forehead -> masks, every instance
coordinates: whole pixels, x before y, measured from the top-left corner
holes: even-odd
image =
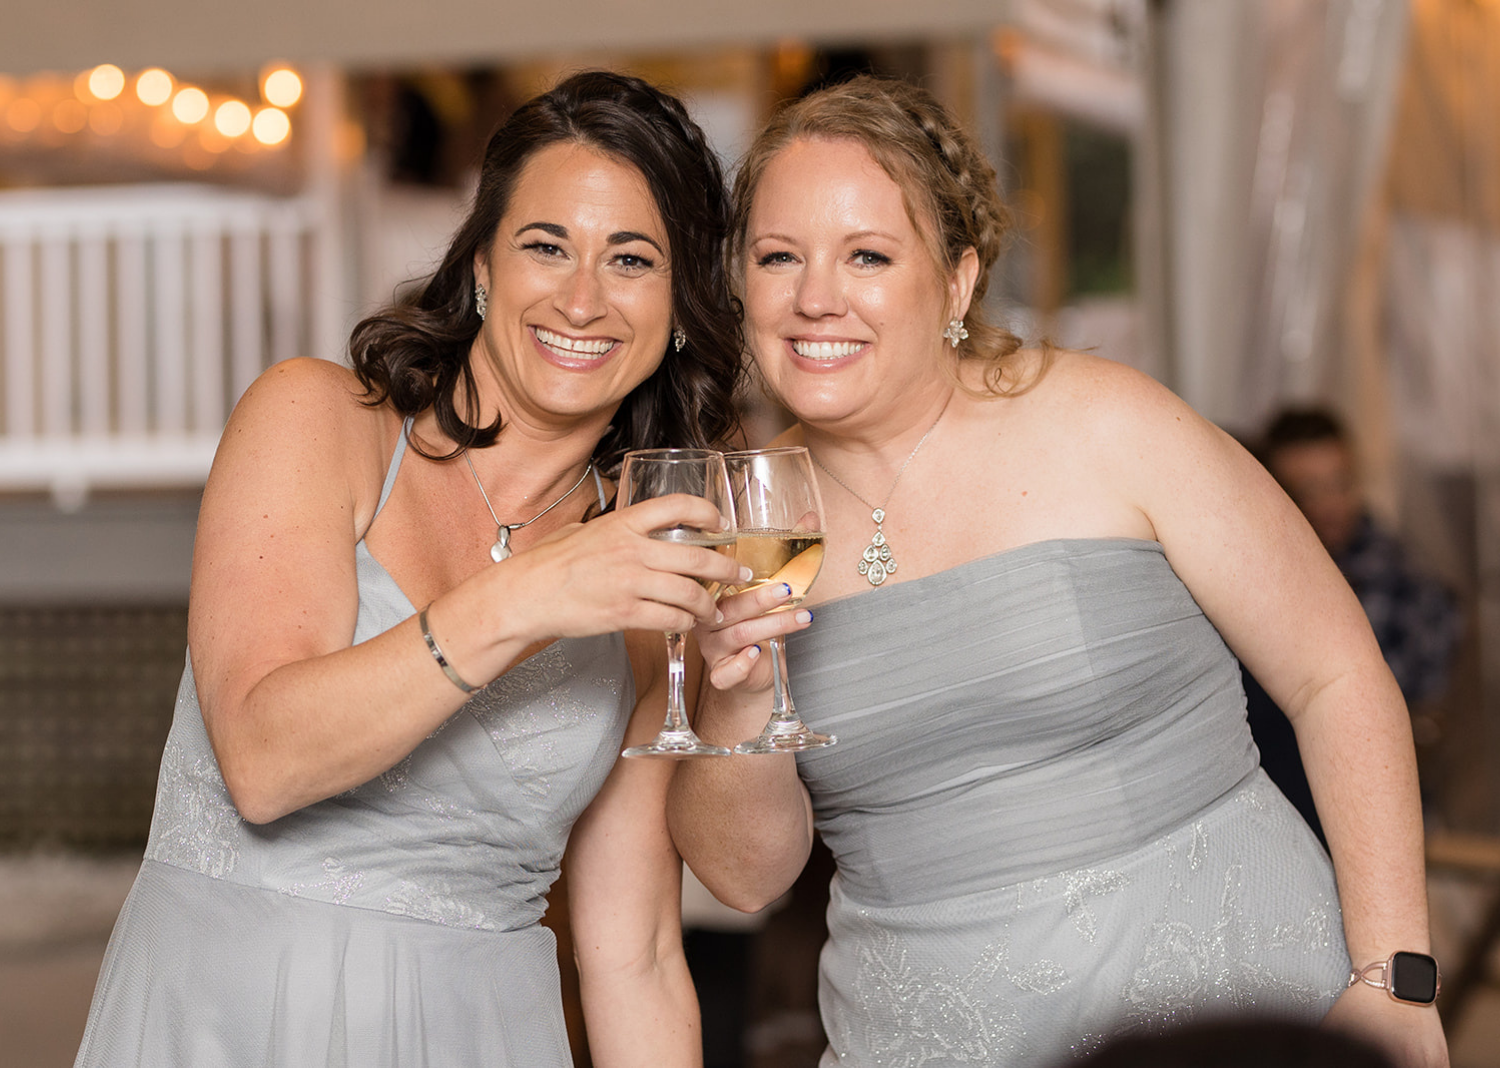
[[[507,218],[526,217],[520,224],[532,221],[561,221],[572,216],[601,216],[601,221],[612,217],[623,223],[628,219],[631,229],[648,229],[655,235],[663,229],[659,211],[644,175],[635,165],[582,143],[566,142],[545,146],[531,155],[521,169],[506,209]]]
[[[891,178],[863,144],[853,139],[796,139],[769,160],[757,186],[751,209],[752,224],[776,225],[785,221],[804,217],[857,230],[870,228],[907,233],[915,230],[907,200],[900,185]]]

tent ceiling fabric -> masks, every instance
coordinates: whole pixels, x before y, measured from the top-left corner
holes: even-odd
[[[54,5],[35,0],[11,0],[0,37],[0,71],[17,76],[42,70],[76,70],[106,61],[130,68],[156,64],[198,73],[255,67],[274,58],[303,63],[326,62],[352,69],[491,62],[529,56],[599,50],[644,52],[732,44],[769,44],[789,37],[831,44],[911,38],[935,39],[983,32],[1003,21],[1009,0],[948,0],[932,6],[897,0],[573,0],[554,3],[489,3],[473,0],[263,0],[257,3],[207,4],[199,0],[70,0]]]

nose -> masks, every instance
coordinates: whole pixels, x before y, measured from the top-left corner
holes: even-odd
[[[808,318],[817,318],[842,315],[847,309],[843,290],[836,266],[829,262],[812,261],[807,263],[799,274],[794,295],[794,309],[798,314]]]
[[[558,296],[558,308],[573,326],[583,326],[605,314],[605,300],[603,284],[595,272],[581,266],[570,274],[561,285]]]

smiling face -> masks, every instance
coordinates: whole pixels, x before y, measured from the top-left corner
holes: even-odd
[[[860,143],[841,140],[797,140],[768,162],[754,195],[746,227],[743,279],[747,340],[769,386],[800,419],[813,425],[854,427],[886,420],[920,396],[948,389],[942,362],[950,358],[941,334],[948,319],[965,313],[977,262],[970,252],[951,278],[944,278],[906,209],[901,190]]]
[[[672,321],[672,279],[666,232],[644,177],[633,167],[580,144],[562,143],[540,149],[523,168],[489,250],[475,259],[475,277],[488,291],[488,312],[470,355],[477,371],[486,366],[499,386],[503,415],[545,428],[590,417],[606,422],[622,399],[654,371],[664,356]]]

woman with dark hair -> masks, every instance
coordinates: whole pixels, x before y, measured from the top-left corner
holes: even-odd
[[[649,531],[679,523],[712,528],[719,518],[707,501],[677,496],[605,512],[608,474],[631,447],[711,445],[730,431],[740,339],[719,256],[729,217],[716,158],[679,102],[635,78],[595,72],[576,75],[516,111],[489,142],[473,210],[434,277],[410,299],[359,324],[350,341],[353,371],[314,359],[277,364],[246,393],[227,426],[203,500],[195,552],[187,664],[165,756],[146,860],[113,932],[78,1059],[78,1065],[569,1065],[552,934],[538,924],[567,842],[571,915],[593,1060],[599,1065],[699,1063],[698,1014],[677,927],[680,864],[664,825],[670,762],[616,760],[622,744],[654,735],[666,694],[660,634],[709,619],[715,608],[699,581],[738,578],[734,562],[708,550],[651,540]]]
[[[766,716],[767,667],[755,644],[784,632],[802,718],[839,744],[798,754],[683,765],[668,810],[681,852],[704,883],[732,905],[755,910],[783,894],[807,859],[815,829],[836,859],[819,998],[830,1045],[823,1065],[1043,1067],[1119,1034],[1245,1012],[1360,1030],[1391,1049],[1400,1065],[1438,1068],[1446,1062],[1425,906],[1421,823],[1408,716],[1358,603],[1292,502],[1239,446],[1146,376],[1085,353],[1029,348],[985,318],[982,299],[1008,223],[989,162],[941,105],[915,86],[861,77],[791,104],[754,142],[736,177],[733,243],[748,346],[767,384],[799,420],[780,440],[813,453],[826,507],[826,559],[810,600],[817,622],[779,611],[789,590],[769,585],[720,601],[721,620],[698,628],[710,680],[695,728],[709,742],[746,737]],[[1256,764],[1236,655],[1293,716],[1333,860]]]

